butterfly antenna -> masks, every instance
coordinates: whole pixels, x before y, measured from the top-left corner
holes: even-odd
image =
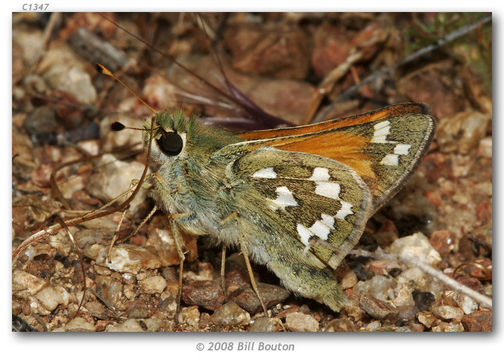
[[[115,80],[117,81],[123,86],[143,104],[156,115],[159,112],[155,109],[144,100],[130,87],[119,78],[111,71],[103,65],[99,63],[95,65],[97,70],[98,71],[104,75],[111,77]]]
[[[172,56],[164,52],[156,47],[152,44],[131,32],[120,24],[98,12],[98,15],[113,24],[126,33],[130,36],[139,41],[147,46],[152,50],[157,53],[167,58],[174,64],[193,76],[201,82],[225,98],[232,102],[235,101],[232,96],[227,93],[211,83],[201,76],[194,72],[177,60]]]
[[[120,131],[124,129],[134,130],[143,131],[148,131],[148,129],[142,128],[132,127],[126,126],[120,122],[115,122],[111,124],[111,130],[116,132]]]

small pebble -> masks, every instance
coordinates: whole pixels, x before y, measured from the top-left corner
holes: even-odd
[[[415,233],[413,235],[397,239],[390,247],[390,252],[396,254],[410,256],[430,265],[434,265],[441,261],[441,258],[438,252],[433,248],[428,239],[424,234],[420,233]]]
[[[258,283],[257,286],[263,300],[265,307],[268,308],[282,302],[289,297],[290,293],[282,287],[274,285],[262,283]],[[239,306],[249,312],[254,314],[263,310],[258,297],[254,290],[249,287],[247,287],[237,295],[231,297],[231,300]]]
[[[335,319],[330,321],[326,327],[325,331],[328,332],[354,332],[358,331],[353,321],[347,318],[343,318],[341,319]]]
[[[451,171],[452,175],[456,178],[462,178],[468,176],[474,164],[474,159],[470,156],[458,155],[452,156]],[[457,194],[453,195],[456,196]]]
[[[220,281],[215,280],[211,281],[193,281],[183,285],[182,300],[189,305],[198,305],[210,310],[215,310],[221,306],[226,299],[221,286]]]
[[[439,323],[439,319],[432,314],[431,312],[427,311],[424,312],[421,312],[416,315],[419,322],[428,328],[431,328],[433,324]]]
[[[372,260],[367,264],[367,268],[373,273],[377,275],[387,275],[390,270],[400,267],[399,266],[396,261],[386,260]]]
[[[462,294],[458,294],[455,298],[455,300],[459,306],[463,311],[466,315],[469,315],[475,311],[478,310],[479,306],[473,299],[468,296]]]
[[[394,305],[398,307],[401,306],[414,306],[415,304],[414,300],[412,296],[411,288],[407,285],[402,283],[401,284],[397,284],[395,291],[396,296],[395,297],[392,301]]]
[[[137,320],[133,319],[129,319],[124,322],[119,324],[111,324],[106,327],[105,331],[108,332],[143,332],[145,331],[142,327],[138,322]]]
[[[167,76],[163,76],[162,74],[155,74],[145,80],[145,85],[142,92],[146,101],[150,104],[158,108],[164,109],[173,108],[177,106],[178,90],[176,86],[172,82],[168,80]]]
[[[437,252],[442,256],[448,255],[451,251],[456,251],[458,247],[458,243],[457,239],[456,234],[448,230],[439,230],[432,233],[429,239],[430,243]]]
[[[351,270],[349,270],[343,277],[341,281],[341,285],[342,289],[347,289],[352,288],[356,285],[358,281],[357,277],[353,271]]]
[[[94,244],[84,250],[85,255],[92,259],[94,259],[98,265],[104,266],[121,273],[131,273],[136,274],[142,270],[149,269],[156,269],[161,267],[161,263],[159,257],[147,250],[146,248],[128,244],[115,245],[112,249],[110,259],[107,260],[108,246]]]
[[[457,151],[462,154],[467,154],[478,145],[480,141],[485,135],[489,121],[491,121],[491,117],[489,115],[474,111],[466,111],[462,112],[459,112],[452,116],[441,119],[440,123],[436,132],[436,138],[440,147],[443,152]]]
[[[250,332],[279,332],[283,330],[283,325],[281,320],[276,318],[271,318],[263,317],[265,318],[260,318],[256,319],[249,329]]]
[[[412,292],[412,297],[414,301],[417,308],[421,311],[427,310],[434,302],[435,301],[435,297],[432,293],[428,292],[423,292],[416,289]]]
[[[359,304],[360,308],[366,312],[367,314],[376,319],[383,319],[386,317],[393,316],[397,315],[398,311],[396,307],[392,304],[388,302],[382,301],[373,297],[373,296],[367,294],[363,294],[360,298]]]
[[[33,140],[39,144],[43,144],[47,143],[51,136],[50,134],[55,133],[58,129],[59,126],[56,120],[55,115],[55,110],[48,106],[42,106],[37,108],[36,108],[28,115],[24,121],[24,127]],[[54,136],[53,141],[57,140]]]
[[[78,102],[85,104],[92,104],[96,101],[97,93],[89,75],[84,69],[86,66],[84,62],[73,53],[73,51],[66,46],[56,46],[50,48],[46,53],[40,63],[38,68],[40,72],[52,87],[72,95]]]
[[[357,294],[369,294],[379,300],[383,301],[387,301],[395,297],[394,293],[394,289],[396,285],[395,280],[385,276],[375,276],[369,280],[364,281],[360,281],[354,288],[354,292]]]
[[[102,119],[100,123],[100,132],[104,146],[102,150],[106,151],[123,146],[131,146],[134,144],[142,143],[142,132],[137,130],[126,128],[120,131],[112,131],[111,128],[112,124],[118,122],[126,126],[135,128],[139,126],[139,119],[125,114],[113,114]]]
[[[480,140],[478,148],[478,156],[489,158],[492,158],[492,139],[491,137],[487,137]]]
[[[64,330],[68,332],[95,332],[96,330],[95,326],[81,317],[76,317],[69,322],[65,325]]]
[[[196,273],[192,271],[188,271],[184,273],[184,280],[193,281],[210,281],[214,279],[214,269],[212,265],[210,263],[206,262],[199,262],[198,265],[198,270]],[[186,240],[186,247],[188,245]],[[186,254],[186,258],[187,260],[187,256]],[[187,240],[187,238],[184,239]]]
[[[212,322],[216,325],[225,326],[229,326],[248,325],[250,322],[250,314],[241,308],[234,302],[228,302],[217,309],[212,316]]]
[[[465,331],[463,325],[459,322],[449,322],[451,323],[445,322],[441,322],[437,325],[432,327],[432,332],[461,332]]]
[[[418,311],[418,309],[413,305],[405,305],[401,306],[397,306],[398,312],[396,315],[395,319],[402,322],[407,321],[413,321],[415,318]]]
[[[422,288],[426,286],[428,282],[427,275],[420,269],[416,267],[411,268],[407,269],[400,274],[396,279],[397,283],[410,287],[417,288]]]
[[[145,165],[137,161],[126,162],[118,160],[113,154],[104,154],[96,164],[96,168],[100,171],[90,176],[89,181],[88,188],[91,194],[96,197],[105,201],[110,201],[129,189],[133,179],[140,179],[142,173],[144,169]],[[130,204],[130,211],[134,214],[142,205],[145,201],[146,197],[146,190],[142,188],[137,194]]]
[[[100,276],[102,275],[96,277],[95,281],[96,283],[96,291],[100,298],[102,300],[108,304],[115,307],[120,306],[121,302],[122,292],[123,286],[122,282],[118,281],[110,276]]]
[[[382,327],[382,325],[380,321],[376,320],[377,321],[373,321],[366,325],[366,326],[364,329],[364,331],[370,332],[374,332],[379,331]]]
[[[285,323],[288,330],[295,332],[315,332],[319,331],[319,322],[314,318],[310,315],[299,312],[295,312],[287,314]]]
[[[143,280],[139,283],[142,288],[146,293],[153,294],[160,293],[166,288],[167,284],[166,280],[163,277],[159,275],[157,276],[153,276]]]
[[[163,325],[163,320],[160,319],[155,317],[145,318],[144,321],[145,323],[149,332],[157,332]]]
[[[22,296],[22,293],[26,293],[29,295],[35,295],[47,284],[46,281],[36,276],[24,271],[16,270],[12,276],[12,291],[16,293],[17,296]]]
[[[127,317],[130,319],[148,319],[151,315],[151,313],[147,307],[139,304],[137,304],[130,308],[127,313]]]
[[[472,332],[491,332],[493,327],[492,320],[492,311],[476,311],[471,314],[464,316],[462,320],[462,323],[467,331]]]
[[[190,326],[195,328],[199,326],[200,312],[197,306],[191,306],[189,307],[185,307],[181,309],[178,318],[179,323],[186,324]]]
[[[21,47],[24,62],[28,65],[32,65],[36,63],[44,51],[44,35],[42,31],[30,29],[29,31],[23,30],[19,30],[13,31],[13,36],[12,38],[15,43]]]
[[[460,308],[452,306],[446,305],[440,305],[442,306],[438,306],[432,307],[432,313],[438,317],[443,319],[446,320],[451,320],[453,319],[457,321],[461,321],[464,315],[463,311]]]
[[[69,293],[63,288],[59,286],[55,287],[49,286],[40,291],[35,296],[40,302],[47,310],[52,311],[60,304],[68,305],[70,298]]]
[[[101,302],[97,301],[87,301],[84,306],[93,317],[96,317],[100,319],[104,319],[106,318],[105,309],[104,305]]]
[[[131,284],[125,284],[123,290],[123,294],[125,295],[127,299],[132,300],[136,295],[136,291],[137,287],[135,285]],[[129,273],[124,273],[127,274]]]

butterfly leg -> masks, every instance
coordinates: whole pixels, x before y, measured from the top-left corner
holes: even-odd
[[[226,250],[226,245],[224,244],[222,245],[221,256],[221,268],[220,272],[221,280],[221,286],[225,297],[226,295],[227,297],[226,289],[225,276],[225,272]],[[238,217],[238,213],[234,212],[219,222],[219,226],[221,226]]]
[[[170,219],[172,235],[175,242],[176,247],[178,255],[180,260],[179,271],[178,288],[176,300],[176,310],[175,321],[178,321],[178,317],[180,310],[181,297],[182,293],[183,285],[183,271],[185,259],[185,255],[182,246],[183,240],[179,229],[179,225],[177,224],[177,220],[187,216],[189,214],[171,214]]]
[[[107,262],[108,262],[111,256],[112,249],[114,245],[117,240],[118,234],[126,214],[128,208],[127,208],[123,210],[121,218],[117,226],[116,230],[110,243],[109,248],[107,254]]]
[[[221,256],[221,268],[220,272],[221,280],[221,286],[225,297],[226,295],[227,297],[226,289],[225,272],[226,252],[226,248],[225,244],[222,245]]]
[[[122,239],[122,241],[125,241],[137,235],[137,234],[142,227],[151,219],[154,214],[159,208],[158,208],[155,204],[153,208],[150,212],[135,229],[131,234]]]

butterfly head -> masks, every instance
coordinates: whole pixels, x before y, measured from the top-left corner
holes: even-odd
[[[151,160],[160,165],[168,161],[172,161],[179,158],[184,155],[187,142],[187,137],[189,122],[181,111],[173,113],[167,111],[155,114],[154,119],[146,119],[144,127],[149,130],[152,123],[154,127],[151,149]],[[149,143],[150,131],[145,131],[143,139],[145,148]]]
[[[197,118],[193,117],[186,117],[182,111],[172,112],[166,111],[154,115],[154,128],[150,159],[156,164],[161,165],[166,163],[188,158],[194,159],[204,157],[209,157],[212,153],[229,144],[241,140],[232,134],[224,130],[212,127],[205,126],[199,122]],[[144,147],[148,146],[150,133],[149,131],[144,131]],[[151,119],[147,119],[144,125],[145,129],[150,129],[151,123]]]

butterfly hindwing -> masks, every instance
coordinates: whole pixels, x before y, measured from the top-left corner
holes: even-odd
[[[367,185],[350,167],[330,159],[311,154],[278,150],[274,148],[264,147],[251,152],[234,162],[232,168],[233,178],[241,180],[247,185],[243,191],[255,192],[264,200],[261,209],[265,213],[262,219],[271,219],[272,227],[282,227],[281,234],[290,235],[298,240],[298,247],[301,251],[314,253],[325,264],[335,269],[342,259],[355,245],[360,237],[371,210],[371,196]]]

